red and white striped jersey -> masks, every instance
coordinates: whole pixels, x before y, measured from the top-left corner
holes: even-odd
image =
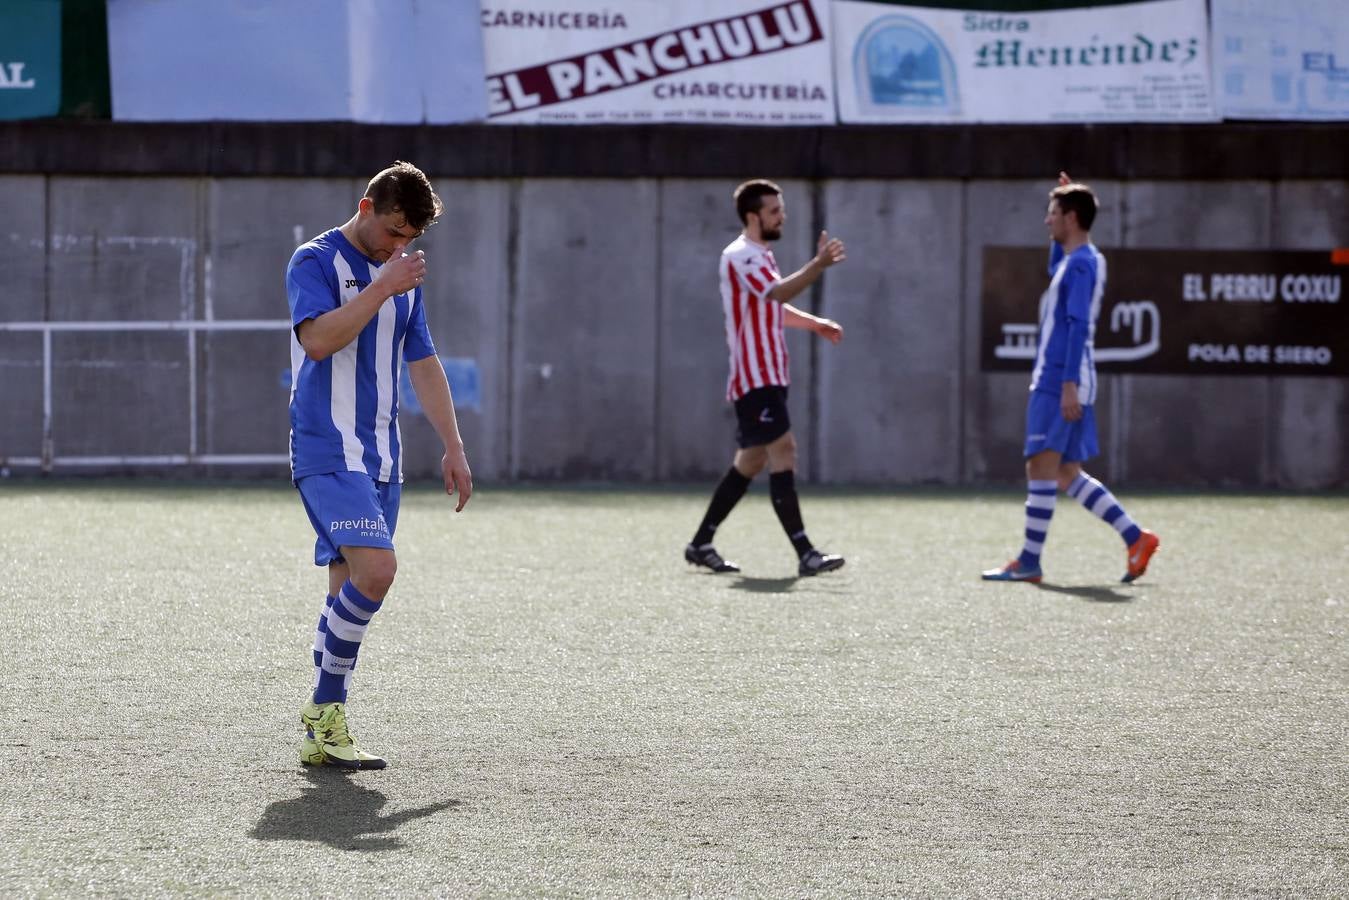
[[[781,276],[771,250],[741,234],[723,250],[720,261],[720,286],[730,358],[727,398],[732,402],[751,390],[772,385],[789,386],[788,353],[785,338],[782,305],[766,295]]]

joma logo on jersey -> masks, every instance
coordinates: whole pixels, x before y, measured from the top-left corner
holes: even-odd
[[[354,279],[346,279],[344,283],[344,287],[349,289],[355,287],[363,288],[367,286],[369,282],[364,282],[353,278]]]

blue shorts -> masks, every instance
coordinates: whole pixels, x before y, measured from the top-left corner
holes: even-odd
[[[317,535],[314,558],[315,565],[322,566],[345,561],[339,549],[343,546],[372,547],[393,550],[392,538],[397,522],[401,495],[401,484],[376,482],[364,473],[348,471],[304,476],[296,483],[305,509]]]
[[[1077,422],[1069,422],[1062,417],[1060,395],[1037,391],[1032,391],[1027,405],[1024,456],[1029,458],[1045,450],[1059,451],[1064,462],[1083,462],[1099,454],[1093,406],[1087,405],[1082,406],[1082,416]]]

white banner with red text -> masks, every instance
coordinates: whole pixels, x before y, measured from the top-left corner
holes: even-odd
[[[487,81],[489,121],[496,123],[651,123],[674,122],[758,125],[818,125],[836,122],[828,32],[829,4],[824,0],[692,0],[615,4],[598,0],[531,0],[526,7],[484,1],[481,16]]]
[[[1039,8],[1026,12],[1005,13],[851,0],[833,2],[834,62],[840,121],[847,123],[944,122],[995,123],[1209,121],[1217,119],[1212,98],[1208,27],[1204,0],[1156,0],[1071,6],[1065,3],[1022,4]]]

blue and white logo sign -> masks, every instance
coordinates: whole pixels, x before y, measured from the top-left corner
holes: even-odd
[[[834,0],[832,37],[839,120],[844,123],[1210,121],[1216,118],[1212,101],[1205,0],[1067,0],[1059,3],[969,4],[980,9],[895,0]],[[1313,59],[1329,72],[1333,61],[1349,59],[1349,54],[1329,55],[1338,48],[1323,47]],[[1019,8],[1012,12],[989,8],[1005,5]],[[1343,5],[1347,0],[1324,0]]]
[[[1219,98],[1223,115],[1232,118],[1322,120],[1349,119],[1349,23],[1345,20],[1343,0],[1301,0],[1297,3],[1274,4],[1260,0],[1214,0],[1212,11],[1214,66],[1221,87]]]
[[[949,50],[936,33],[922,23],[908,16],[886,16],[875,21],[860,34],[854,50],[854,83],[860,110],[873,113],[898,107],[917,114],[928,112],[944,118],[960,116],[960,100],[955,67]]]

